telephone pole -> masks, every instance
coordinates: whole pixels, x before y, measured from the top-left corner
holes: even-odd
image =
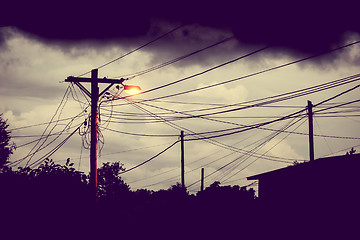
[[[91,98],[91,114],[90,121],[91,133],[90,156],[90,184],[92,193],[96,200],[97,197],[97,152],[98,130],[98,101],[99,97],[111,87],[115,84],[121,84],[125,79],[109,79],[105,78],[101,79],[98,78],[98,69],[93,69],[91,72],[91,78],[85,78],[75,77],[71,76],[66,79],[65,82],[72,82],[76,84],[83,92]],[[98,83],[106,83],[111,84],[107,87],[99,94],[99,90]],[[91,82],[91,92],[88,91],[80,82]]]
[[[180,139],[181,141],[181,183],[183,188],[185,188],[185,178],[184,161],[184,131],[181,131]]]
[[[204,168],[201,168],[201,186],[200,191],[203,191],[204,189]]]
[[[308,110],[308,114],[309,130],[309,146],[310,162],[314,161],[314,148],[313,131],[313,112],[312,110],[313,106],[311,101],[308,101],[307,110]]]

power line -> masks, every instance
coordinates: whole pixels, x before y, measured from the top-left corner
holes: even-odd
[[[195,77],[199,76],[214,70],[229,64],[240,60],[255,54],[264,50],[268,48],[269,47],[264,47],[234,59],[221,64],[203,71],[185,78],[180,79],[157,87],[144,91],[138,94],[143,94],[157,90],[176,84]],[[128,98],[133,96],[135,95],[129,95],[121,98]],[[155,98],[158,99],[162,99],[160,98]]]
[[[203,140],[207,142],[217,146],[220,147],[237,152],[237,151],[248,152],[248,151],[241,149],[235,148],[222,143],[220,143],[212,139],[211,138],[211,137],[200,137],[196,136],[201,134],[200,132],[200,134],[183,127],[180,126],[173,123],[170,123],[166,121],[163,122],[173,127],[178,130],[184,130],[188,132],[191,132],[193,136],[194,134],[195,139],[199,140]],[[141,107],[136,105],[134,101],[133,105],[136,106],[146,112],[155,117],[159,117],[155,115],[157,114],[152,113],[149,111]],[[279,157],[271,156],[272,159],[285,159]],[[130,101],[132,100],[125,99],[125,100]],[[305,111],[307,109],[305,109],[301,111]],[[292,159],[290,160],[294,160],[296,159]],[[194,139],[189,139],[192,140]]]
[[[127,132],[116,130],[106,127],[104,129],[104,127],[101,129],[107,130],[113,132],[129,135],[137,136],[148,137],[174,137],[179,135],[171,134],[150,134],[134,133]]]
[[[78,118],[83,115],[83,112],[82,112],[77,115],[71,118],[71,121],[68,122],[61,131],[57,132],[57,134],[51,134],[52,131],[57,125],[54,126],[50,132],[46,135],[45,134],[46,131],[44,131],[40,138],[33,141],[29,143],[27,143],[21,146],[24,146],[34,142],[38,142],[43,139],[45,139],[43,142],[36,150],[32,151],[35,147],[34,146],[30,152],[24,157],[13,162],[9,163],[9,166],[13,165],[17,165],[23,161],[30,157],[28,160],[26,166],[29,163],[34,155],[39,152],[46,148],[56,141],[65,131],[71,129],[71,124]],[[47,139],[52,135],[56,136],[56,137],[45,145],[44,145]],[[83,123],[82,123],[76,128],[76,132],[78,130]]]
[[[231,112],[245,109],[264,105],[287,100],[311,94],[330,89],[336,87],[351,83],[360,80],[360,74],[358,74],[340,79],[326,83],[303,89],[283,94],[273,96],[255,100],[246,102],[246,103],[258,101],[262,100],[273,99],[277,97],[283,97],[273,100],[271,100],[265,101],[261,103],[256,103],[251,105],[220,111],[214,113],[210,113],[197,115],[197,117],[201,116],[208,116],[218,114],[228,113]]]
[[[360,99],[356,100],[350,102],[339,104],[335,106],[329,107],[315,111],[313,112],[316,113],[322,112],[333,108],[334,108],[347,105],[355,103],[360,102]]]
[[[67,118],[60,119],[58,120],[52,121],[41,123],[25,126],[9,129],[9,131],[12,131],[24,129],[34,127],[40,126],[47,125],[54,123],[57,123],[73,119],[73,117],[69,117]],[[14,137],[16,137],[15,135]]]
[[[286,96],[294,95],[291,98],[299,97],[321,91],[340,86],[346,84],[354,82],[359,80],[360,74],[357,74],[346,77],[342,78],[321,84],[285,93],[262,98],[234,104],[222,105],[214,107],[195,110],[185,111],[184,112],[206,111],[213,110],[220,108],[230,107],[235,106],[241,106],[243,107],[238,109],[244,109],[254,107],[261,107],[265,105],[263,104],[276,103],[271,101],[265,102],[261,104],[244,105],[247,104],[267,100],[279,98],[284,100],[277,100],[277,102],[289,99],[290,98]],[[171,97],[201,90],[205,88],[212,87],[225,83],[233,80],[227,80],[229,81],[222,82],[218,84],[208,85],[203,88],[199,88],[168,95],[151,99],[145,100],[138,100],[138,103],[141,103],[151,101],[158,101],[161,99]],[[132,95],[124,97],[119,97],[118,99],[126,98]],[[244,78],[250,75],[247,75],[239,78]],[[254,73],[256,74],[260,72]]]
[[[54,136],[62,134],[70,134],[68,133],[64,133],[63,129],[62,131],[61,131],[54,133],[44,136],[40,135],[34,136],[36,135],[32,136],[14,136],[18,138],[27,137],[41,137],[39,138],[25,143],[20,145],[16,145],[16,147],[17,149],[28,145],[38,141],[42,139],[47,138],[50,136]],[[75,127],[69,127],[71,128],[67,128],[67,130],[73,129]]]
[[[151,99],[152,100],[157,100],[165,98],[172,97],[189,93],[206,89],[233,82],[241,80],[275,70],[289,66],[314,58],[340,50],[350,46],[357,45],[360,41],[357,41],[352,43],[335,48],[318,54],[313,55],[300,59],[284,64],[270,68],[240,77],[233,79],[214,84],[191,90],[181,92],[164,96]],[[207,72],[220,67],[220,66],[228,64],[228,63],[236,60],[235,58],[234,60],[228,62],[202,72],[170,83],[159,86],[141,93],[139,94],[144,94],[156,90],[175,84],[189,79]],[[265,48],[257,50],[251,53],[241,57],[237,60],[252,55],[267,48],[266,46]],[[129,95],[121,98],[128,98],[136,95]],[[149,101],[151,100],[146,100]]]
[[[40,164],[52,155],[64,145],[75,133],[79,130],[82,125],[82,124],[77,128],[68,136],[54,148],[49,152],[42,157],[40,158],[36,161],[30,164],[29,167],[36,166],[38,166]]]
[[[258,107],[282,101],[291,99],[322,91],[326,90],[346,84],[354,82],[359,80],[360,74],[356,74],[351,76],[339,79],[329,82],[322,84],[317,85],[299,90],[294,91],[272,96],[254,100],[248,101],[244,103],[227,105],[226,107],[242,105],[246,103],[250,103],[262,101],[262,103],[257,103],[227,110],[220,111],[211,113],[196,115],[188,115],[195,117],[200,117],[226,113],[255,107]],[[203,109],[201,111],[207,110],[211,110],[219,108],[223,108],[224,106],[219,107]],[[185,114],[183,112],[172,111],[178,113]],[[160,109],[167,110],[164,108],[156,107]],[[141,103],[144,104],[143,101],[137,103]],[[352,89],[353,91],[356,87]],[[264,100],[269,100],[265,102]],[[345,93],[340,93],[343,94]],[[328,101],[330,100],[325,100]],[[199,111],[201,110],[196,110]],[[191,111],[186,111],[189,112]]]
[[[336,98],[345,94],[358,88],[359,86],[360,88],[360,85],[358,85],[354,87],[340,93],[332,97],[318,103],[314,105],[313,106],[313,107],[317,107],[319,105],[323,104]]]
[[[145,180],[159,176],[167,173],[170,172],[177,170],[177,168],[174,168],[167,171],[156,174],[146,178],[136,180],[136,181],[129,182],[129,184]],[[215,162],[234,154],[236,152],[231,152],[231,153],[221,157],[211,162],[209,162],[205,164],[198,168],[192,169],[190,172],[194,171],[200,168],[208,165]],[[187,164],[187,166],[195,164],[195,163],[205,159],[215,154],[214,152],[211,153]],[[169,178],[170,179],[163,180],[159,182],[149,185],[143,187],[148,187],[150,186],[157,185],[166,181],[169,181],[175,178],[179,177],[179,175],[177,175],[177,176]],[[234,146],[246,140],[252,136],[243,139],[232,145]],[[184,174],[186,174],[190,171],[188,171]],[[218,152],[217,150],[216,152]]]
[[[229,177],[224,180],[224,182],[225,182],[242,171],[254,163],[262,157],[260,156],[255,159],[247,165],[233,174]],[[286,136],[285,136],[273,146],[263,153],[264,154],[265,154],[270,151],[287,138],[290,134],[289,132]],[[305,118],[300,118],[299,120],[294,123],[290,125],[285,128],[286,129],[294,125],[304,119]],[[294,129],[295,130],[301,126],[305,121],[304,120],[301,124]],[[279,131],[279,133],[281,132],[285,132],[283,131]],[[278,135],[277,133],[276,136]]]
[[[358,86],[357,85],[356,87],[349,89],[341,93],[327,99],[315,105],[319,105],[334,99],[344,94],[356,89]],[[238,171],[234,174],[227,178],[228,179],[229,179],[240,172],[241,171],[249,166],[259,159],[259,157],[257,158],[249,164],[243,168]],[[219,169],[217,171],[222,169],[228,165],[230,164],[230,163],[226,165],[225,165]],[[285,138],[290,135],[288,134],[286,137],[281,140],[281,141],[285,139]],[[207,176],[210,176],[216,172],[216,171],[211,174]],[[337,106],[333,106],[330,108],[332,108]],[[270,151],[269,149],[267,152]],[[342,104],[340,105],[345,105],[343,104]],[[265,151],[264,155],[266,153]]]
[[[106,63],[96,68],[98,69],[102,68],[123,58],[151,44],[172,33],[173,32],[184,26],[185,25],[180,25],[167,32],[152,40],[148,42],[147,43],[140,46],[121,56]],[[89,73],[91,73],[91,71],[86,72],[78,76],[79,77],[83,76]]]
[[[240,159],[244,157],[245,157],[237,166],[245,161],[251,157],[253,157],[255,153],[272,139],[282,132],[284,130],[279,130],[278,132],[270,134],[269,137],[265,138],[266,139],[256,146],[251,150],[249,152],[247,155],[243,155],[239,157],[236,158],[228,163],[217,169],[205,177],[206,178],[210,177],[211,176],[230,165],[237,162]],[[200,180],[197,181],[187,186],[190,187],[199,182]],[[258,159],[266,154],[269,150],[268,151],[262,154],[255,159]],[[273,161],[278,161],[286,163],[290,163],[288,161],[276,160]],[[291,126],[290,124],[289,126],[283,128],[285,129]]]
[[[59,111],[59,115],[58,119],[60,118],[62,111],[63,110],[68,99],[70,88],[70,86],[69,85],[65,92],[62,99],[50,121],[51,123],[55,117],[58,113]],[[39,140],[32,148],[28,154],[26,158],[29,156],[30,157],[26,164],[26,167],[34,155],[45,143],[48,137],[48,135],[43,142],[40,145],[34,152],[35,153],[30,154],[36,147],[40,142],[41,138]],[[43,137],[45,134],[45,133],[50,126],[50,123],[49,123],[43,132],[42,135]],[[49,133],[50,135],[53,129],[54,129],[56,125],[49,131]]]
[[[208,132],[198,133],[195,134],[200,135],[213,133],[229,131],[236,130],[241,128],[242,129],[246,127],[249,128],[253,128],[253,127],[258,125],[258,124],[254,124],[249,126],[243,125],[240,127],[220,130]],[[326,102],[344,94],[352,90],[356,89],[356,87],[355,87],[337,95],[326,100],[316,105],[318,106],[319,104],[323,104]],[[331,136],[322,135],[318,135],[316,136],[325,137],[335,138],[352,139],[357,139],[359,138],[351,137]],[[171,110],[165,108],[154,106],[149,104],[145,104],[145,105],[157,108],[168,111],[173,111],[171,112],[177,113],[184,114],[184,112],[182,112]],[[167,122],[170,120],[161,118],[160,122],[167,121]],[[302,133],[290,132],[296,134],[307,135],[306,133]],[[260,129],[276,131],[276,130],[265,128],[260,128]],[[132,134],[135,135],[150,136],[152,135],[138,134]],[[189,115],[191,117],[197,117],[199,116]],[[231,132],[233,133],[228,133],[230,134],[239,133],[237,132]],[[344,79],[351,79],[351,77],[348,77]],[[208,120],[213,120],[211,119],[205,118]],[[320,89],[316,89],[317,92]],[[244,131],[245,130],[241,130],[240,132]],[[240,110],[241,108],[240,109],[236,109],[236,110]],[[260,123],[260,124],[264,124],[265,123]],[[192,134],[187,134],[190,135],[194,135]],[[342,104],[340,105],[344,105],[346,104]],[[150,112],[146,113],[149,114],[149,113]],[[143,104],[145,103],[140,103]],[[230,122],[225,122],[228,123]],[[244,129],[247,130],[249,129]],[[229,134],[224,134],[227,135]],[[214,136],[217,137],[219,136]]]
[[[123,77],[127,77],[131,76],[130,79],[133,78],[146,74],[164,67],[177,62],[186,58],[192,56],[201,52],[209,49],[218,45],[226,42],[234,38],[233,36],[226,38],[219,41],[215,43],[203,48],[190,53],[177,58],[171,60],[160,64],[145,70],[140,71],[135,73],[129,74],[124,75],[116,77],[117,78]]]
[[[175,142],[166,148],[162,151],[157,154],[149,159],[131,168],[119,173],[120,174],[122,174],[133,170],[149,162],[162,154],[171,148],[177,143],[180,141],[175,141]]]

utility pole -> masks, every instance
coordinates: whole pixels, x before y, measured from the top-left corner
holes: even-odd
[[[309,130],[309,146],[310,162],[314,161],[314,148],[313,131],[313,112],[312,110],[313,106],[311,101],[308,101],[307,110],[308,110],[308,114]]]
[[[91,115],[90,119],[91,131],[90,157],[90,184],[92,193],[96,200],[97,197],[97,152],[98,130],[98,100],[101,95],[109,89],[112,85],[117,84],[121,84],[125,79],[109,79],[105,78],[101,79],[98,78],[98,69],[93,69],[91,72],[91,78],[85,78],[75,77],[71,76],[66,79],[65,82],[72,82],[76,84],[83,92],[91,98]],[[107,87],[99,94],[99,90],[98,83],[106,83],[111,84]],[[91,93],[80,83],[83,82],[91,82]]]
[[[91,130],[91,134],[90,157],[90,186],[92,186],[92,190],[97,196],[97,151],[98,129],[98,100],[99,96],[98,79],[98,69],[93,69],[91,72],[91,120],[90,124]]]
[[[185,178],[184,161],[184,131],[181,131],[180,137],[181,145],[181,184],[184,189],[185,187]]]
[[[203,191],[204,189],[204,168],[201,168],[201,186],[200,191]]]

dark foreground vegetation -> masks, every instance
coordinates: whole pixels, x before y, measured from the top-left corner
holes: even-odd
[[[6,130],[7,124],[0,116],[0,239],[150,239],[276,239],[358,239],[360,234],[358,228],[360,208],[356,197],[358,193],[356,177],[353,190],[344,192],[344,188],[329,186],[334,193],[318,202],[311,193],[289,201],[286,195],[289,191],[281,186],[273,186],[279,196],[286,196],[275,201],[268,201],[256,198],[254,190],[233,186],[221,186],[219,182],[215,182],[202,191],[192,195],[178,183],[167,189],[152,191],[144,189],[132,190],[122,179],[120,175],[124,168],[120,162],[104,164],[98,171],[98,190],[96,200],[89,186],[89,176],[76,170],[68,158],[65,165],[59,165],[48,159],[36,168],[25,168],[12,169],[6,166],[15,147],[10,141],[10,132]],[[285,185],[292,187],[291,181]]]
[[[220,186],[219,182],[214,183],[203,191],[191,196],[180,184],[176,184],[165,190],[153,191],[142,189],[132,191],[119,175],[124,169],[120,163],[106,163],[98,170],[98,198],[96,203],[90,192],[88,182],[88,176],[74,169],[69,159],[65,165],[59,165],[48,159],[36,169],[26,168],[20,168],[16,170],[4,167],[0,176],[1,201],[3,226],[9,235],[19,236],[56,237],[63,235],[73,239],[77,237],[99,237],[105,239],[116,236],[126,236],[135,238],[152,237],[163,239],[173,239],[182,236],[204,236],[208,234],[222,236],[240,231],[237,226],[252,223],[251,216],[254,212],[256,201],[255,193],[253,189],[240,188],[239,186]]]
[[[132,191],[119,175],[124,170],[120,163],[106,163],[98,170],[99,180],[98,197],[96,203],[89,188],[87,175],[74,169],[69,159],[65,165],[57,165],[51,160],[47,160],[36,169],[22,168],[15,170],[3,167],[0,175],[1,205],[1,232],[3,236],[12,236],[12,239],[148,239],[321,239],[331,237],[346,239],[356,233],[358,220],[349,218],[349,216],[358,216],[353,207],[346,206],[343,202],[311,206],[311,195],[308,202],[266,203],[256,198],[253,189],[248,189],[237,186],[222,186],[216,181],[204,190],[194,195],[189,194],[180,184],[176,184],[165,190],[153,191],[142,189]]]

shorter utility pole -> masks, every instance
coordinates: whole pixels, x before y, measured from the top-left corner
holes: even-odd
[[[184,131],[181,131],[180,137],[181,145],[181,184],[184,189],[185,187],[185,178],[184,161]]]
[[[313,131],[313,112],[312,110],[313,106],[311,101],[308,101],[307,110],[308,110],[308,114],[309,130],[309,148],[310,162],[314,161],[314,148]]]
[[[201,168],[201,186],[200,191],[203,191],[204,189],[204,168]]]

